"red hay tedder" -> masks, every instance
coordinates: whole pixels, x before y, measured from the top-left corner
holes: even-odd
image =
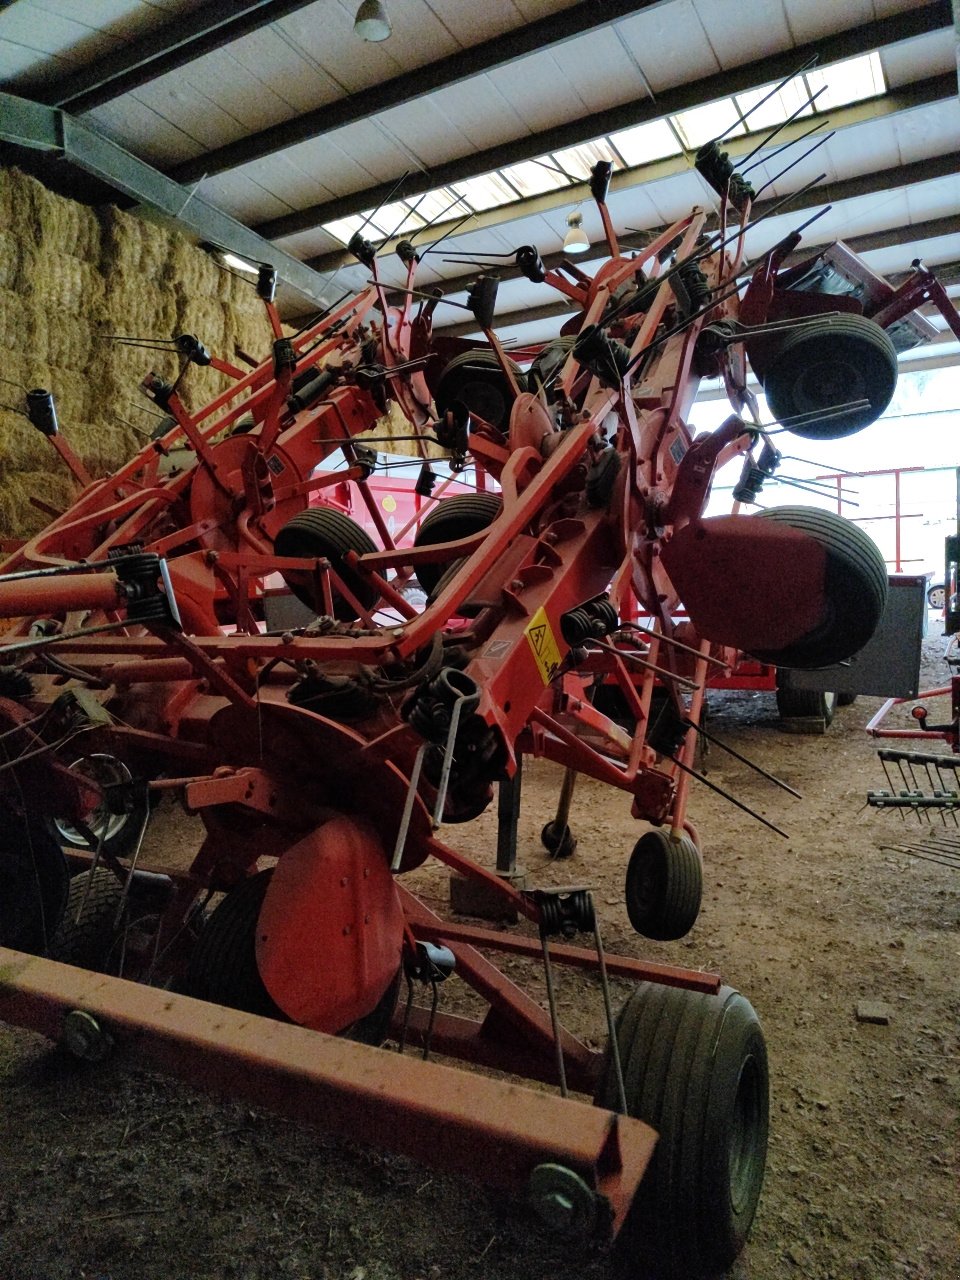
[[[0,1018],[38,1029],[95,1059],[113,1039],[177,1074],[526,1195],[552,1228],[619,1237],[638,1272],[704,1277],[728,1266],[742,1247],[761,1191],[767,1136],[767,1066],[763,1036],[751,1005],[714,975],[604,954],[589,891],[525,891],[456,850],[446,832],[480,814],[526,755],[545,757],[625,792],[645,829],[629,860],[625,889],[631,922],[647,938],[678,939],[694,924],[701,900],[702,854],[685,813],[706,672],[744,651],[780,666],[818,666],[845,659],[870,637],[885,603],[886,569],[870,539],[837,515],[794,507],[704,519],[712,478],[727,461],[741,460],[740,500],[752,501],[779,458],[745,383],[748,357],[779,423],[813,440],[850,434],[876,419],[896,385],[895,331],[923,300],[957,320],[938,283],[921,265],[897,291],[871,277],[872,294],[822,290],[824,259],[785,268],[799,232],[745,268],[752,193],[715,145],[697,163],[724,199],[719,230],[697,209],[632,256],[621,255],[605,203],[609,165],[592,172],[611,257],[593,278],[567,264],[549,271],[530,246],[515,255],[522,272],[567,296],[580,315],[521,372],[492,332],[496,279],[482,275],[470,298],[485,344],[433,340],[432,303],[414,303],[417,250],[400,243],[409,285],[400,305],[390,303],[373,248],[358,235],[351,246],[373,281],[291,338],[283,336],[267,267],[257,283],[276,335],[270,359],[247,373],[209,355],[194,337],[177,339],[183,369],[211,361],[234,381],[196,414],[155,374],[142,385],[170,419],[169,431],[109,478],[89,483],[59,432],[49,396],[31,392],[29,411],[84,486],[75,504],[5,562],[0,579],[3,655]],[[359,436],[380,419],[393,400],[423,446],[434,440],[478,476],[478,491],[430,501],[414,537],[392,536],[366,484],[375,459]],[[484,888],[539,931],[539,938],[445,921],[404,887],[403,875],[431,857]],[[136,865],[154,795],[174,791],[207,831],[188,873],[160,877]],[[606,1052],[595,1052],[559,1025],[551,980],[556,963],[597,972],[610,1032]],[[702,376],[724,378],[734,412],[718,430],[693,438],[685,422]],[[399,1043],[557,1086],[548,1092],[377,1049],[391,1031]],[[489,958],[504,953],[543,959],[550,1007],[545,1011]],[[453,970],[490,1005],[482,1022],[437,1011],[437,990]],[[307,625],[271,631],[266,619],[277,573],[316,617]],[[310,504],[347,478],[365,495],[377,541],[335,505]],[[613,677],[637,722],[631,735],[592,704],[594,686]],[[125,905],[139,893],[155,902],[149,929],[129,927]],[[610,1010],[608,974],[639,983],[618,1017]],[[62,843],[86,849],[86,867],[70,880]],[[403,981],[433,996],[396,1014]],[[621,625],[636,601],[652,623]],[[173,448],[191,451],[180,469],[168,465]],[[340,450],[348,470],[321,469]]]

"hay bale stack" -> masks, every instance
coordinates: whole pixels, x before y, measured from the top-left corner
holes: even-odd
[[[209,256],[173,231],[114,208],[94,210],[51,193],[36,180],[13,169],[0,169],[0,406],[0,538],[26,537],[42,528],[50,518],[30,504],[31,493],[57,508],[68,506],[75,489],[64,465],[26,418],[24,396],[28,388],[43,387],[54,394],[62,432],[95,478],[115,470],[145,443],[142,432],[155,424],[138,386],[150,370],[171,382],[180,369],[175,354],[119,344],[108,334],[168,340],[183,332],[194,333],[212,353],[237,364],[237,346],[261,360],[268,354],[273,336],[252,286],[221,271]],[[190,368],[182,384],[184,402],[194,411],[231,381],[212,370]]]

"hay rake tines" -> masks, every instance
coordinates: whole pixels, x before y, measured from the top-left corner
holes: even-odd
[[[921,822],[933,823],[933,813],[938,813],[945,827],[948,815],[953,819],[954,825],[960,827],[957,812],[960,807],[960,783],[958,779],[960,760],[954,755],[902,751],[893,749],[883,749],[877,752],[889,788],[867,792],[867,805],[872,808],[898,811],[903,820],[909,811]],[[891,767],[896,766],[902,786],[898,786]]]

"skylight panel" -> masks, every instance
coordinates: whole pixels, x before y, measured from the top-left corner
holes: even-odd
[[[605,138],[600,138],[593,141],[560,151],[554,152],[552,158],[560,169],[571,176],[580,179],[588,179],[593,166],[602,161],[612,162],[615,168],[622,167],[619,155]]]
[[[719,137],[729,137],[743,134],[745,129],[733,98],[727,98],[679,113],[669,117],[679,133],[685,147],[694,151],[707,142]]]
[[[825,68],[812,70],[806,73],[805,77],[812,93],[826,85],[826,91],[818,97],[815,104],[817,111],[824,111],[835,107],[882,94],[887,90],[878,52],[873,52],[833,64]]]
[[[681,153],[681,147],[674,132],[666,120],[658,120],[633,127],[610,135],[609,140],[628,166],[638,166]]]
[[[429,191],[408,202],[417,214],[428,224],[438,220],[446,221],[455,220],[471,212],[468,203],[455,192],[446,186]]]
[[[483,210],[514,202],[519,198],[519,194],[499,172],[493,172],[478,177],[452,184],[452,190],[457,194],[464,196],[472,209]]]
[[[746,120],[747,130],[752,133],[772,128],[792,117],[799,118],[813,114],[814,107],[807,105],[810,95],[801,76],[791,80],[782,88],[764,101],[765,97],[774,89],[773,85],[735,95],[735,103]],[[819,107],[820,98],[814,106]]]
[[[368,215],[365,213],[323,224],[321,228],[346,246],[355,232],[362,227]]]
[[[550,156],[545,156],[542,163],[533,160],[506,167],[501,172],[503,177],[520,192],[521,197],[528,197],[569,185],[567,178],[554,167]]]

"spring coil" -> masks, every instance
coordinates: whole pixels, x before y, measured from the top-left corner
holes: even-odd
[[[588,639],[602,637],[609,634],[619,626],[619,618],[615,606],[607,599],[598,599],[569,611],[562,615],[560,622],[562,637],[572,647],[580,646]]]
[[[690,309],[690,314],[698,312],[708,304],[712,292],[706,276],[696,262],[684,264],[677,269],[677,275],[685,288],[689,299]]]
[[[578,889],[565,894],[550,893],[542,891],[536,895],[540,913],[540,931],[543,936],[561,935],[569,939],[577,933],[593,932],[595,925],[595,910],[590,890]]]

